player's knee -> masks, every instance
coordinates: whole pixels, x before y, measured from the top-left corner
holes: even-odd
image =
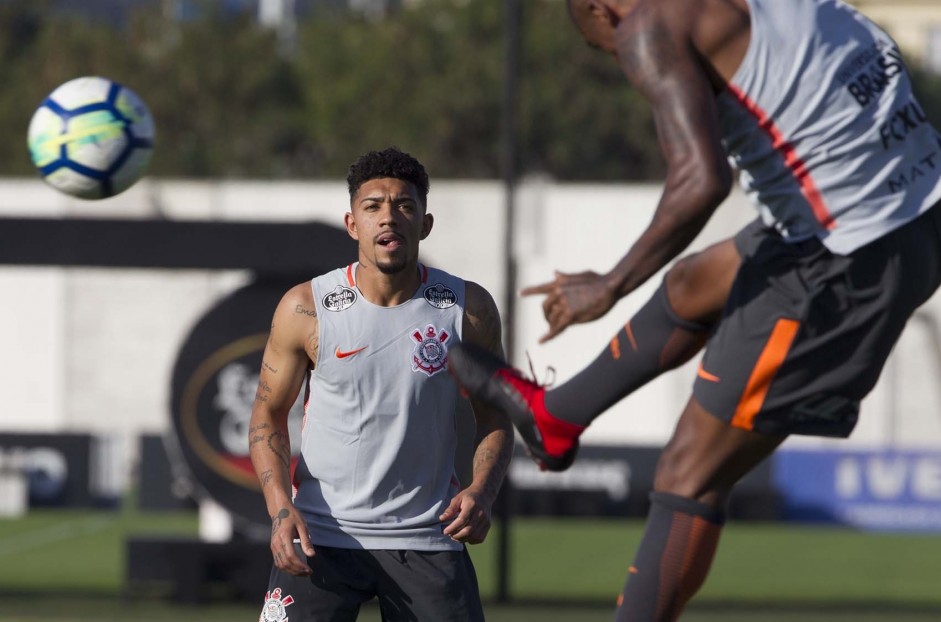
[[[708,285],[712,279],[705,278],[703,273],[704,263],[700,258],[701,252],[681,258],[667,272],[664,282],[667,301],[673,313],[684,320],[693,321],[698,321],[705,315],[711,315],[713,311],[709,306],[708,302],[712,296],[711,286]]]
[[[681,300],[691,292],[695,291],[695,284],[694,271],[693,267],[696,254],[693,254],[680,259],[671,266],[666,274],[665,280],[666,292],[671,303],[677,300]]]
[[[697,483],[695,479],[696,471],[690,463],[685,452],[677,451],[672,444],[668,444],[664,449],[657,463],[654,478],[654,490],[685,496],[689,496],[693,493]]]
[[[668,444],[661,455],[655,471],[653,490],[668,493],[706,503],[716,503],[727,497],[729,492],[715,482],[713,478],[709,477],[702,464],[692,457],[695,453],[681,450],[674,445]]]

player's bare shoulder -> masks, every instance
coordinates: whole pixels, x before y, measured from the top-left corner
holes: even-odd
[[[311,361],[316,362],[319,342],[319,324],[317,316],[317,306],[313,294],[310,282],[303,282],[293,287],[284,294],[276,310],[271,329],[271,338],[280,342],[283,347],[296,350],[304,350]]]
[[[475,282],[465,281],[465,301],[463,325],[463,340],[485,348],[495,353],[502,355],[502,326],[499,311],[493,298],[487,290]]]

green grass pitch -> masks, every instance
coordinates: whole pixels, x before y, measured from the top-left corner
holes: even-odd
[[[844,529],[731,522],[725,530],[711,576],[683,619],[693,622],[773,622],[798,619],[803,621],[916,622],[941,619],[941,535],[869,534]],[[102,622],[132,619],[139,622],[197,619],[208,622],[258,619],[257,605],[216,603],[196,609],[158,600],[123,595],[124,539],[130,535],[196,534],[196,516],[191,513],[161,513],[58,511],[33,511],[25,519],[0,519],[0,619],[4,622]],[[490,622],[611,621],[615,596],[619,591],[643,528],[639,521],[514,519],[510,529],[511,604],[495,603],[497,525],[487,543],[472,548]],[[378,622],[378,611],[369,606],[360,618],[364,622]]]

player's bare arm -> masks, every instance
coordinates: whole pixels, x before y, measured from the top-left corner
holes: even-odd
[[[303,283],[289,290],[283,297],[276,310],[264,354],[249,429],[250,456],[259,480],[272,523],[271,546],[274,562],[277,567],[296,575],[309,574],[310,570],[305,561],[298,557],[294,548],[294,539],[299,538],[306,555],[314,555],[305,521],[293,504],[291,498],[291,449],[287,423],[289,412],[297,397],[312,361],[316,361],[317,349],[317,328],[316,309],[309,283]]]
[[[612,32],[611,41],[598,41],[599,46],[615,54],[626,76],[651,104],[662,153],[669,165],[664,190],[651,223],[610,273],[556,274],[552,281],[522,290],[523,295],[546,295],[542,308],[550,327],[540,342],[553,338],[571,324],[593,321],[607,313],[621,297],[628,295],[666,265],[692,242],[731,189],[732,177],[719,136],[715,94],[742,43],[737,28],[721,27],[729,20],[719,20],[705,27],[693,20],[704,11],[739,15],[735,0],[640,0],[634,4],[585,1],[574,9],[584,11],[589,28],[593,19],[607,20],[599,32]],[[707,53],[722,60],[718,71],[696,46],[707,48]]]
[[[720,138],[715,97],[721,82],[710,62],[697,50],[694,38],[706,37],[696,23],[699,11],[706,10],[705,3],[692,0],[641,0],[619,22],[615,31],[615,45],[620,66],[629,80],[650,103],[662,152],[667,163],[667,173],[663,192],[651,223],[623,258],[608,275],[617,298],[627,295],[673,259],[692,242],[731,189],[732,176]]]
[[[445,534],[456,540],[473,544],[483,542],[491,526],[491,509],[507,471],[512,455],[514,437],[511,423],[503,413],[476,400],[471,400],[477,427],[476,446],[473,458],[472,472],[473,482],[455,497],[440,518],[443,522],[451,521],[444,530]],[[501,321],[496,305],[489,293],[476,283],[467,282],[463,328],[463,341],[482,347],[502,358],[503,354]]]

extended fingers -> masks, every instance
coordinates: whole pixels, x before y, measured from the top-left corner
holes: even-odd
[[[486,512],[479,508],[475,508],[473,511],[463,512],[448,527],[445,531],[445,534],[450,536],[453,540],[464,543],[475,544],[483,542],[490,528],[490,520]]]
[[[272,519],[271,547],[274,563],[278,568],[294,575],[300,576],[310,574],[311,570],[306,561],[305,555],[313,556],[314,552],[308,533],[306,524],[297,513],[283,507]],[[301,543],[296,546],[294,542],[295,534]]]
[[[598,274],[592,271],[585,271],[578,273],[569,274],[555,271],[553,280],[537,285],[524,288],[520,290],[520,296],[526,296],[540,294],[548,295],[554,293],[559,294],[562,286],[576,284],[582,284],[595,281],[599,278]]]
[[[298,551],[293,541],[289,539],[278,538],[271,546],[275,565],[280,569],[293,575],[297,576],[310,575],[311,569]]]
[[[557,283],[554,280],[549,282],[533,286],[526,287],[520,290],[520,296],[527,296],[541,294],[546,294],[550,293]]]

